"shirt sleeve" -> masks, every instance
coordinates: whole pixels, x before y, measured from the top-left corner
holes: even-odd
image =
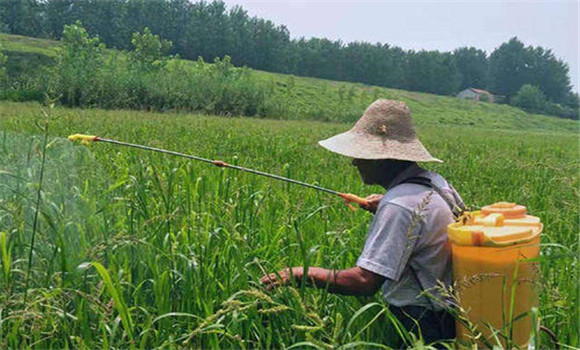
[[[363,251],[360,256],[356,264],[357,266],[392,280],[398,281],[399,280],[419,237],[423,221],[416,217],[410,210],[395,204],[389,203],[380,207],[373,220],[370,226]]]

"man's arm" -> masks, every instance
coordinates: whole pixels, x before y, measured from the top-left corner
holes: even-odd
[[[385,279],[385,277],[359,267],[355,267],[344,270],[332,270],[316,267],[309,267],[306,281],[309,285],[318,288],[328,289],[332,293],[347,295],[362,295],[369,296],[374,294],[379,290]],[[302,283],[304,271],[303,267],[296,267],[280,271],[276,274],[272,273],[261,278],[261,282],[270,289],[284,285],[290,285],[292,277],[298,284]]]

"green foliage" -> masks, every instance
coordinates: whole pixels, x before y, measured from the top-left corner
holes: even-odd
[[[174,44],[172,53],[191,60],[201,57],[209,63],[217,57],[230,56],[234,65],[269,71],[336,80],[359,82],[380,86],[449,95],[470,87],[480,88],[511,97],[525,84],[537,85],[551,101],[562,104],[571,90],[568,66],[561,60],[557,59],[551,50],[540,47],[526,47],[517,38],[513,38],[492,52],[489,59],[484,51],[470,47],[463,47],[450,52],[417,52],[403,49],[384,43],[353,42],[346,44],[340,40],[330,40],[325,38],[291,39],[288,29],[271,21],[251,16],[240,6],[227,7],[225,2],[219,0],[190,2],[186,0],[109,0],[105,1],[85,0],[11,0],[0,2],[0,20],[9,33],[58,38],[62,37],[62,28],[80,19],[91,35],[97,35],[110,47],[129,50],[136,39],[130,35],[147,29]],[[156,55],[155,45],[147,47],[154,50],[144,55]]]
[[[410,52],[407,58],[406,77],[405,89],[416,91],[421,91],[445,95],[453,94],[458,91],[460,83],[460,76],[458,72],[452,55],[448,53],[441,54],[437,51],[421,51],[419,52]]]
[[[541,111],[546,108],[547,101],[545,96],[542,92],[538,87],[527,84],[522,86],[518,92],[512,98],[510,102],[513,105],[529,111]]]
[[[541,90],[535,86],[527,84],[523,86],[518,92],[518,93],[511,98],[510,103],[529,112],[542,113],[549,115],[559,116],[564,118],[573,119],[579,119],[579,115],[577,99],[575,103],[573,96],[567,101],[568,105],[557,104],[547,99]]]
[[[579,112],[578,107],[575,108],[554,103],[548,101],[543,111],[545,114],[559,116],[565,118],[579,120]]]
[[[174,73],[182,72],[186,76],[190,76],[189,88],[191,92],[189,98],[193,100],[192,104],[200,106],[192,109],[202,110],[207,113],[225,115],[265,116],[267,112],[265,108],[265,101],[271,90],[269,87],[259,84],[249,69],[244,68],[240,69],[233,66],[228,55],[222,59],[216,58],[212,64],[207,64],[201,58],[196,62],[192,73],[187,74],[188,69],[176,69]],[[189,90],[184,86],[178,93]]]
[[[99,106],[105,108],[126,108],[163,110],[172,109],[205,111],[209,113],[228,115],[253,115],[279,119],[306,119],[330,121],[355,121],[369,104],[379,98],[397,99],[405,101],[413,110],[418,123],[438,125],[477,125],[493,128],[519,129],[523,126],[530,129],[568,130],[577,128],[576,124],[552,118],[527,115],[517,108],[498,104],[485,104],[448,97],[348,83],[342,83],[235,68],[227,69],[240,74],[227,74],[228,79],[216,79],[225,85],[218,89],[209,76],[203,77],[201,72],[208,72],[212,64],[204,64],[172,58],[164,68],[155,72],[140,72],[130,67],[128,54],[114,50],[102,50],[101,55],[104,63],[96,78],[98,82],[95,92],[99,101],[84,106]],[[54,71],[50,71],[52,57],[57,55],[58,42],[1,34],[0,40],[8,49],[8,74],[11,78],[10,87],[0,98],[18,101],[34,100],[41,101],[48,90],[47,82],[53,80]],[[573,108],[576,95],[570,94],[563,106],[567,113],[574,113],[578,108]],[[235,104],[227,103],[230,93],[247,96]],[[214,91],[219,95],[209,97],[208,91]],[[223,103],[208,103],[219,98]],[[208,84],[212,86],[211,90],[202,88]],[[225,110],[219,110],[223,105],[230,106]],[[231,109],[232,104],[243,107]]]
[[[42,16],[43,7],[40,1],[34,0],[4,0],[0,2],[0,29],[2,32],[6,32],[31,36],[41,36],[44,30],[43,15]]]
[[[484,51],[471,47],[465,47],[454,50],[453,55],[455,63],[461,77],[461,81],[459,86],[459,90],[463,90],[467,88],[478,88],[483,89],[488,86],[488,60],[487,55]]]
[[[73,106],[91,106],[96,104],[98,100],[97,92],[99,87],[98,80],[99,73],[103,66],[104,61],[102,53],[105,46],[101,43],[99,38],[90,36],[79,20],[75,24],[65,26],[63,32],[63,46],[59,49],[55,68],[47,79],[48,85],[45,92],[55,96],[60,96],[62,103]]]
[[[563,103],[565,111],[567,109],[566,116],[567,117],[571,119],[576,119],[576,120],[580,119],[580,97],[578,93],[571,92],[567,94],[566,98]]]
[[[4,50],[2,45],[0,42],[0,87],[4,87],[5,82],[6,78],[6,69],[7,57],[4,53]]]
[[[266,291],[256,282],[264,273],[294,265],[324,266],[335,270],[354,266],[373,216],[363,211],[352,212],[337,198],[312,190],[180,158],[99,143],[86,147],[72,145],[65,136],[82,132],[189,153],[271,172],[363,196],[383,189],[364,187],[348,160],[318,147],[315,142],[350,128],[353,124],[210,117],[183,113],[157,113],[55,108],[47,149],[41,204],[27,304],[23,304],[24,282],[32,228],[33,205],[41,166],[42,142],[36,126],[40,105],[4,102],[0,106],[0,233],[0,304],[2,308],[0,347],[5,348],[253,348],[341,348],[397,347],[400,338],[406,338],[408,346],[421,346],[422,338],[401,331],[378,294],[370,299],[341,296],[302,287]],[[550,123],[572,126],[568,132],[493,129],[482,121],[483,128],[451,124],[459,109],[446,110],[452,99],[415,93],[412,108],[423,144],[446,163],[429,165],[429,169],[444,174],[474,209],[501,200],[525,204],[530,214],[539,216],[544,224],[539,271],[540,302],[538,312],[542,324],[556,331],[560,342],[576,349],[579,345],[578,322],[578,265],[578,187],[580,179],[578,123],[555,118],[526,116],[516,120],[507,107],[498,115],[522,127],[550,128]],[[464,108],[497,108],[490,104],[464,103]],[[309,92],[296,77],[296,93]],[[540,338],[536,346],[550,348],[551,344]],[[452,114],[450,121],[437,124],[438,119]]]
[[[105,46],[100,41],[99,37],[90,37],[86,30],[83,26],[81,21],[76,21],[75,24],[64,26],[63,34],[61,39],[64,44],[64,52],[66,53],[65,58],[71,59],[71,64],[75,63],[75,59],[82,58],[95,59],[101,52]],[[91,64],[91,61],[87,62]]]
[[[555,57],[551,50],[546,50],[541,47],[525,47],[523,43],[516,38],[512,38],[508,42],[503,44],[492,53],[489,59],[491,87],[494,92],[512,96],[519,91],[522,86],[528,84],[537,86],[545,95],[549,99],[555,102],[562,102],[571,88],[570,84],[569,71],[568,65]]]
[[[479,101],[482,102],[490,102],[490,96],[487,94],[484,93],[479,95]]]
[[[237,68],[232,65],[231,58],[217,59],[211,64],[205,63],[202,58],[192,65],[185,65],[177,59],[173,59],[174,64],[168,65],[170,57],[166,56],[170,43],[153,34],[146,28],[142,34],[137,33],[132,37],[135,49],[126,55],[117,51],[106,51],[99,39],[90,36],[79,21],[75,25],[65,26],[62,47],[57,50],[56,65],[37,72],[39,78],[24,75],[17,77],[12,89],[3,94],[3,99],[24,100],[46,94],[57,97],[62,104],[68,106],[160,110],[175,109],[198,110],[208,113],[226,115],[266,115],[265,99],[271,89],[257,82],[250,70]]]
[[[134,69],[145,71],[157,70],[161,69],[166,65],[169,58],[167,53],[173,44],[167,40],[161,40],[158,35],[153,35],[147,26],[142,33],[134,33],[131,42],[133,49],[130,53],[130,59]]]

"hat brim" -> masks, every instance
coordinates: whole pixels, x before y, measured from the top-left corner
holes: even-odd
[[[418,139],[412,139],[408,141],[402,141],[364,134],[350,130],[327,139],[319,141],[319,145],[332,152],[340,154],[348,157],[360,159],[390,159],[411,161],[418,162],[443,162],[432,156]]]

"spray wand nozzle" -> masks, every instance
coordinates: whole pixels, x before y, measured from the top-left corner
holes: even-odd
[[[86,146],[90,144],[90,142],[99,141],[99,139],[97,136],[91,135],[77,134],[73,134],[68,137],[69,141],[74,142],[79,142],[84,145]]]

